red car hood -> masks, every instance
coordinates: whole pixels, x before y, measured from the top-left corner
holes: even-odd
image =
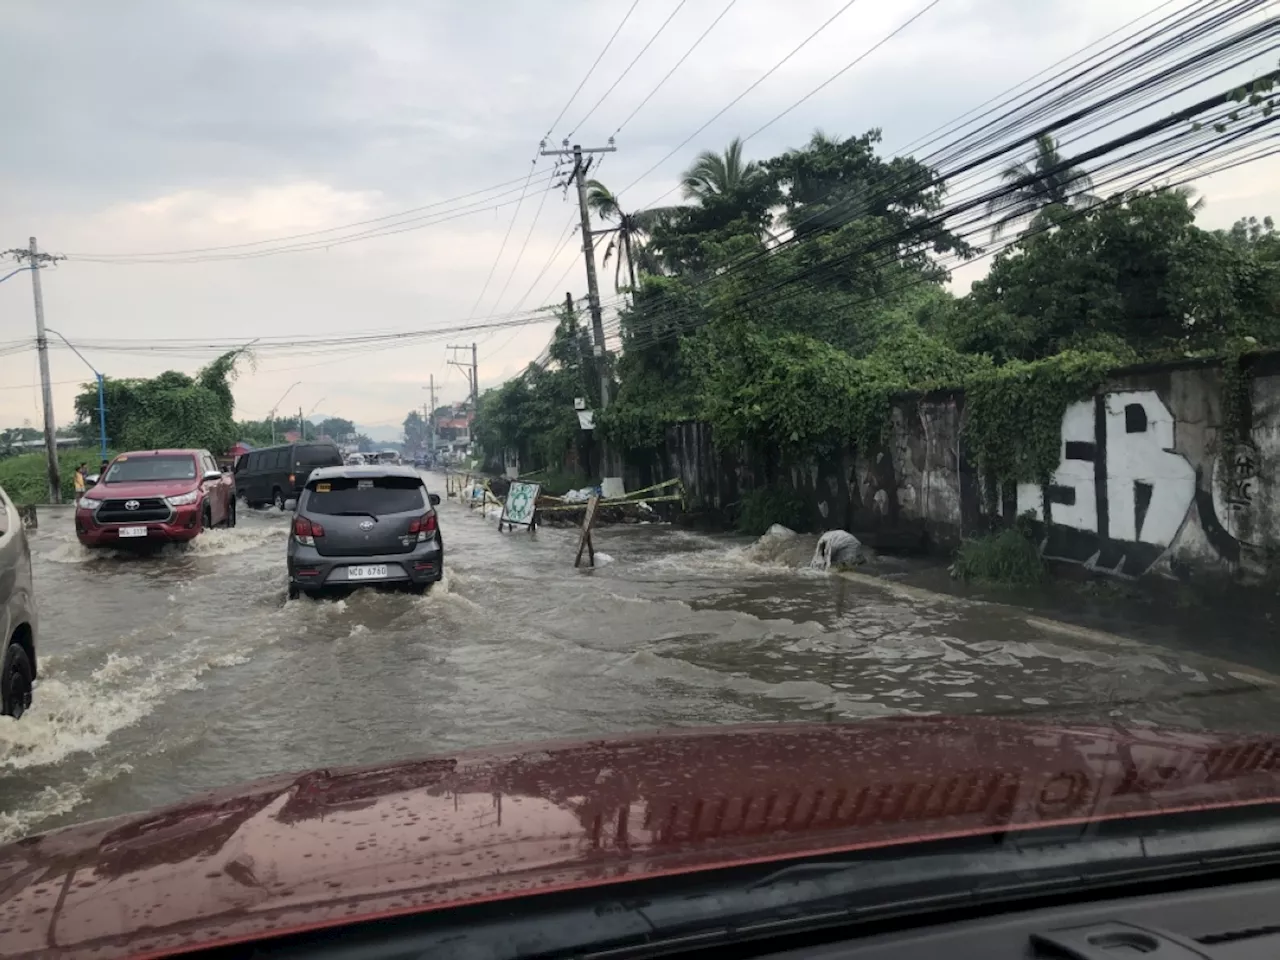
[[[138,499],[152,497],[168,497],[187,493],[197,488],[199,482],[195,479],[179,480],[99,483],[87,491],[90,497],[100,499]]]
[[[63,829],[0,847],[0,938],[7,956],[142,957],[376,917],[726,866],[1059,823],[1280,800],[1280,746],[1273,742],[1199,734],[1045,725],[989,718],[920,718],[858,724],[736,727],[489,750],[391,765],[284,776],[200,797],[150,814],[124,816]]]

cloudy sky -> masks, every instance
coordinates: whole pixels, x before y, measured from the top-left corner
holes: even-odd
[[[464,215],[403,232],[284,255],[177,263],[104,263],[73,259],[43,273],[47,323],[70,339],[315,337],[449,327],[584,294],[585,281],[575,240],[560,246],[576,210],[560,192],[541,192],[552,161],[539,161],[526,199],[514,204],[544,133],[594,146],[617,131],[618,151],[605,159],[597,175],[618,190],[644,175],[623,199],[641,207],[670,189],[695,153],[751,132],[819,84],[925,4],[925,0],[858,0],[787,64],[650,173],[653,166],[848,1],[844,0],[736,0],[698,49],[628,122],[627,117],[727,4],[727,0],[689,0],[585,123],[581,120],[679,4],[679,0],[639,0],[592,76],[555,122],[633,0],[362,0],[358,3],[323,0],[73,0],[6,6],[0,40],[0,78],[7,92],[0,149],[0,249],[22,245],[34,234],[50,252],[122,254],[242,245],[370,220],[435,203]],[[803,142],[815,128],[846,136],[879,125],[890,153],[1161,3],[1157,0],[942,0],[903,33],[746,145],[749,156],[762,158]],[[446,363],[446,344],[478,340],[482,389],[519,372],[545,346],[551,327],[544,325],[411,342],[389,350],[335,353],[265,351],[235,386],[239,417],[262,417],[294,382],[285,406],[343,415],[365,424],[394,424],[427,398],[423,386],[433,374],[445,401],[464,397],[464,378]],[[1226,226],[1243,214],[1280,213],[1280,165],[1273,160],[1202,181],[1205,226]],[[33,351],[0,358],[0,425],[40,422],[37,360]],[[88,357],[109,376],[147,376],[172,367],[194,371],[206,356],[195,348],[185,356],[101,351]],[[24,273],[0,286],[0,343],[34,335],[30,283]],[[63,349],[51,357],[57,421],[67,423],[83,364]]]

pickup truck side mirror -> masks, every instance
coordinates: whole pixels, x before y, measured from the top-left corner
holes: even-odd
[[[97,484],[100,480],[100,474],[93,474],[85,477],[85,481],[87,486],[93,486]]]
[[[287,512],[295,511],[297,507],[297,500],[293,498],[289,498],[284,501],[284,510]]]
[[[429,501],[432,506],[438,506],[441,501],[440,495],[433,493],[429,493]]]
[[[203,472],[203,481],[214,481],[222,479],[223,475],[222,471],[218,470],[211,470]]]

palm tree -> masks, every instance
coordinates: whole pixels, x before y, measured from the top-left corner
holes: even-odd
[[[616,221],[618,225],[605,251],[603,262],[606,266],[615,253],[615,290],[621,289],[620,280],[622,261],[626,261],[632,290],[637,286],[636,266],[651,273],[658,272],[657,260],[644,242],[653,226],[669,215],[674,207],[655,207],[631,213],[624,212],[618,197],[599,180],[588,180],[587,205],[602,220],[610,222]]]
[[[735,137],[721,154],[705,150],[682,175],[682,188],[686,199],[704,200],[714,196],[724,196],[750,183],[764,171],[757,162],[744,162],[742,153],[743,147],[741,138]]]
[[[1072,166],[1058,151],[1058,144],[1051,135],[1042,134],[1037,137],[1034,154],[1027,160],[1011,164],[1002,171],[1002,180],[1013,187],[1008,192],[991,200],[988,205],[988,213],[1004,213],[992,228],[992,240],[996,239],[1010,223],[1028,217],[1032,217],[1028,230],[1037,229],[1043,225],[1045,211],[1052,207],[1078,207],[1091,205],[1097,201],[1091,192],[1093,185],[1089,174],[1081,168]]]

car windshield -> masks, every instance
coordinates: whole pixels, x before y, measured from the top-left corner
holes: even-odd
[[[196,465],[194,457],[190,455],[142,455],[117,458],[110,466],[101,481],[108,484],[147,481],[187,480],[196,478]]]
[[[616,884],[617,913],[644,927],[654,889],[685,892],[691,912],[724,904],[707,887],[806,860],[810,879],[872,861],[868,879],[946,846],[1007,881],[985,852],[1051,851],[1079,883],[1127,828],[1241,825],[1280,800],[1280,0],[478,0],[10,2],[0,5],[0,277],[0,483],[12,504],[0,545],[0,949],[5,959],[118,960],[208,947],[229,955],[281,927],[428,909],[478,920],[508,915],[504,897],[559,906]],[[983,871],[948,868],[900,902],[973,892]],[[546,947],[543,956],[637,957],[622,943]],[[1273,921],[1187,933],[1206,952],[1246,948],[1223,935]],[[862,917],[856,881],[829,904],[831,917]],[[1230,836],[1200,860],[1246,870]],[[493,955],[462,937],[422,956]],[[333,949],[372,960],[335,932]]]
[[[321,515],[362,514],[378,515],[422,511],[426,506],[422,481],[418,478],[393,476],[373,476],[362,478],[335,478],[326,480],[312,481],[308,484],[305,506],[306,513]]]

